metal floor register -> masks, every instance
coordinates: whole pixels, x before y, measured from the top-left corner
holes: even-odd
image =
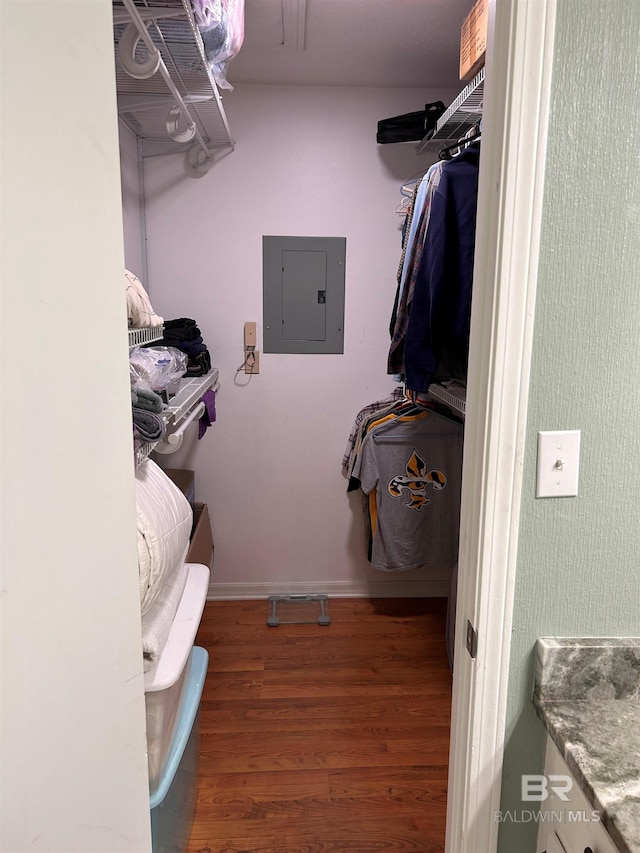
[[[328,595],[324,594],[284,594],[282,595],[272,595],[268,597],[268,610],[267,625],[274,627],[284,624],[309,624],[316,623],[320,625],[330,625],[330,619],[328,612]]]

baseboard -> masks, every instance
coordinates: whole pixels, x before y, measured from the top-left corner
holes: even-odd
[[[239,583],[221,584],[212,579],[209,586],[208,600],[221,600],[266,599],[269,595],[288,594],[323,594],[337,598],[405,598],[447,597],[449,590],[449,580],[403,580],[395,579],[385,581],[353,581],[313,582]]]

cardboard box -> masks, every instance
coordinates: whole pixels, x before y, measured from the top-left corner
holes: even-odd
[[[190,544],[187,555],[187,562],[192,563],[197,563],[205,565],[212,569],[213,565],[214,551],[214,546],[207,504],[196,503],[194,507],[194,521]]]
[[[192,505],[195,504],[195,476],[194,471],[185,469],[176,469],[168,468],[163,471],[178,487]]]
[[[485,62],[488,21],[488,0],[477,0],[462,26],[461,31],[460,58],[460,79],[466,81],[473,79]]]

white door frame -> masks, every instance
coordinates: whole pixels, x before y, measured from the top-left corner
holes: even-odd
[[[555,22],[555,0],[489,0],[489,33],[484,105],[468,385],[456,631],[446,853],[496,853],[498,828],[493,812],[499,810],[506,712],[511,628],[536,285]],[[473,661],[466,649],[467,619],[478,632],[477,657]]]

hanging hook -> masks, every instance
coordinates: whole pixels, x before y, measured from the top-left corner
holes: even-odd
[[[179,129],[179,123],[180,119],[183,114],[179,106],[173,106],[168,113],[166,124],[168,134],[173,140],[179,143],[185,143],[190,141],[194,138],[196,129],[195,123],[190,118],[190,116],[184,116],[188,124],[187,128],[181,132]]]
[[[202,177],[207,174],[214,162],[212,155],[207,156],[207,152],[195,141],[190,147],[186,155],[185,167],[188,174],[192,177],[197,178]]]
[[[135,55],[138,42],[141,38],[140,33],[134,23],[130,23],[126,28],[118,44],[117,55],[120,64],[127,74],[135,79],[146,79],[152,76],[158,71],[160,64],[160,53],[156,47],[152,50],[148,48],[148,56],[146,60],[138,62]]]

